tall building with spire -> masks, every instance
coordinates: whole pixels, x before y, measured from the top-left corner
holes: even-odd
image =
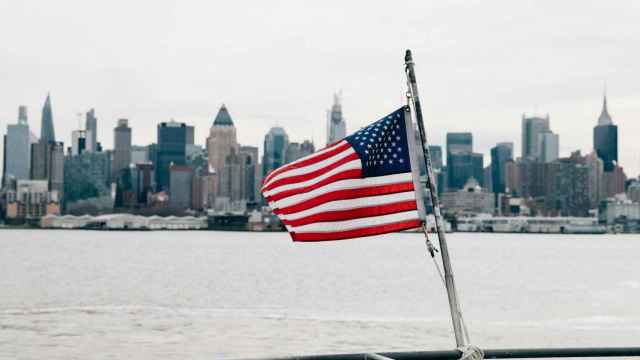
[[[603,105],[601,113],[598,119],[598,122],[594,129],[593,135],[594,143],[594,149],[597,155],[604,162],[604,172],[613,172],[618,161],[618,130],[616,125],[614,125],[611,117],[608,111],[606,94],[603,100]]]
[[[39,141],[31,145],[31,156],[30,178],[34,180],[48,180],[49,191],[57,191],[59,198],[63,197],[64,167],[64,144],[61,142],[56,142],[53,120],[53,115],[50,94],[48,94],[42,110],[41,129],[41,135]]]
[[[327,113],[327,145],[332,144],[340,140],[346,136],[346,124],[342,114],[342,109],[340,96],[338,94],[334,94],[334,103],[331,109]]]
[[[246,160],[237,141],[237,132],[232,118],[226,106],[223,104],[218,111],[213,121],[207,141],[207,147],[209,167],[209,173],[213,174],[214,200],[214,206],[217,210],[234,208],[243,203],[247,200],[244,190],[246,180],[244,176],[246,168],[245,164]]]
[[[237,154],[239,149],[237,141],[237,135],[235,126],[228,110],[223,103],[215,117],[211,127],[209,136],[207,138],[207,149],[210,173],[218,173],[225,167],[225,159],[232,151]]]
[[[48,94],[46,99],[42,111],[42,115],[41,132],[40,141],[43,141],[47,143],[51,143],[55,142],[55,132],[53,122],[53,118],[50,94]]]

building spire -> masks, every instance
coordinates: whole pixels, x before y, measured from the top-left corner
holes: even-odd
[[[232,126],[234,126],[233,121],[229,113],[225,104],[223,103],[214,119],[213,125]]]
[[[44,105],[42,111],[41,134],[41,141],[47,143],[51,143],[55,142],[55,135],[53,121],[52,108],[51,104],[50,93],[47,93],[47,97]]]
[[[598,120],[598,125],[609,125],[613,124],[613,122],[607,108],[607,99],[606,92],[603,97],[603,105],[601,113]]]

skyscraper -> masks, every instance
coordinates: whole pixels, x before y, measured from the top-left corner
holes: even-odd
[[[195,139],[195,131],[194,126],[187,125],[186,130],[186,145],[194,145]]]
[[[147,146],[139,146],[133,145],[131,148],[131,164],[148,163],[150,160],[149,151],[149,147]]]
[[[49,191],[57,191],[60,199],[62,199],[64,180],[64,144],[61,142],[56,142],[53,121],[53,116],[50,95],[48,94],[42,111],[41,128],[41,136],[38,142],[31,145],[31,162],[30,177],[34,180],[48,180]]]
[[[95,111],[92,107],[86,114],[85,125],[86,135],[88,136],[86,150],[89,152],[93,152],[97,151],[97,119],[95,116]]]
[[[73,130],[72,133],[72,153],[71,151],[72,156],[76,156],[85,152],[90,152],[90,143],[91,139],[90,136],[91,132],[83,130]]]
[[[603,107],[599,117],[597,126],[594,129],[594,148],[599,158],[603,159],[605,172],[613,172],[618,161],[618,130],[616,125],[614,125],[611,117],[608,112],[607,105],[607,99],[605,95],[603,102]]]
[[[110,177],[111,171],[111,152],[102,152],[96,153],[84,152],[74,156],[66,156],[64,162],[65,175],[64,179],[65,199],[66,205],[76,201],[102,197],[111,197]]]
[[[48,167],[50,152],[50,144],[41,140],[31,145],[30,174],[30,180],[46,180],[48,177]]]
[[[471,133],[463,132],[465,133],[447,133],[446,139],[447,161],[447,187],[448,191],[458,190],[463,188],[468,179],[473,176],[477,167],[474,164],[474,160],[472,151],[473,147],[473,138]],[[477,165],[477,158],[475,161]]]
[[[334,94],[334,103],[331,109],[327,113],[327,145],[332,144],[340,140],[346,136],[346,124],[343,118],[342,113],[342,109],[340,100],[340,96],[338,94]]]
[[[315,152],[315,148],[312,142],[306,139],[303,143],[291,142],[287,147],[285,151],[285,163],[289,163],[308,155],[309,155]]]
[[[484,188],[484,158],[483,154],[479,153],[471,153],[472,174],[473,178],[475,178],[480,186]]]
[[[47,143],[51,143],[55,142],[55,134],[53,122],[53,118],[50,94],[48,94],[43,107],[42,112],[42,117],[41,132],[40,141]]]
[[[210,129],[210,133],[207,139],[207,147],[209,166],[212,171],[219,173],[224,166],[226,158],[233,149],[237,153],[239,147],[237,140],[236,128],[226,106],[223,104],[215,117]]]
[[[172,163],[169,170],[170,174],[170,190],[169,203],[172,208],[180,210],[191,208],[192,199],[193,169],[191,165],[181,164],[174,164]],[[185,129],[185,141],[186,139],[186,127]]]
[[[30,159],[31,143],[30,134],[27,117],[27,110],[25,106],[19,106],[18,120],[16,124],[11,124],[7,125],[7,133],[5,137],[4,166],[3,179],[4,183],[10,176],[17,180],[25,180],[29,179],[30,173]]]
[[[243,171],[245,168],[244,159],[237,153],[235,148],[232,148],[225,158],[224,164],[217,174],[218,183],[219,185],[215,201],[215,208],[218,210],[223,210],[227,211],[233,209],[240,209],[243,205],[247,198],[243,199],[244,191],[244,183],[246,179],[243,176]]]
[[[491,149],[491,168],[492,188],[492,192],[496,194],[505,193],[507,185],[506,184],[506,165],[507,161],[513,160],[513,143],[509,142],[502,142],[504,143],[499,143]]]
[[[532,117],[527,117],[523,114],[522,121],[522,153],[521,155],[523,159],[538,159],[540,152],[539,145],[540,147],[539,135],[541,134],[550,132],[549,121],[549,115],[543,118],[534,116]]]
[[[438,145],[430,145],[429,150],[432,162],[432,166],[434,171],[441,171],[443,167],[443,160],[442,147]],[[418,142],[418,152],[422,154],[422,149]],[[421,168],[424,167],[424,161],[422,161]]]
[[[559,136],[550,131],[538,134],[538,152],[537,160],[544,163],[549,163],[554,161],[558,159],[559,155]]]
[[[262,175],[264,177],[277,168],[285,164],[285,156],[289,141],[288,136],[283,128],[279,127],[272,127],[269,131],[264,140],[264,146],[262,164],[263,168]]]
[[[28,122],[27,107],[23,105],[20,105],[18,109],[18,123],[24,123],[26,124]]]
[[[446,137],[447,141],[446,148],[447,146],[447,154],[456,153],[471,153],[473,150],[473,137],[472,133],[466,132],[459,132],[457,133],[447,133]]]
[[[588,186],[589,190],[590,208],[594,209],[598,208],[601,199],[603,199],[603,184],[602,186],[604,167],[603,162],[593,150],[592,152],[585,156],[584,161],[589,173],[589,182]]]
[[[258,201],[259,197],[259,191],[260,181],[258,149],[257,147],[249,146],[241,146],[240,149],[239,155],[243,164],[241,171],[241,176],[243,184],[242,191],[243,192],[242,199],[254,203]]]
[[[170,191],[170,165],[182,165],[186,164],[186,143],[187,127],[185,123],[179,123],[172,120],[169,122],[163,122],[158,125],[157,130],[157,146],[156,183],[159,191]]]
[[[128,124],[128,119],[118,119],[117,125],[114,129],[114,146],[112,164],[112,178],[114,182],[119,175],[120,171],[124,169],[128,169],[131,159],[132,135],[132,131]]]
[[[556,165],[555,184],[553,193],[548,195],[552,198],[553,210],[558,211],[558,215],[563,216],[588,216],[588,212],[590,208],[589,173],[589,168],[584,165],[579,152],[575,152],[568,158],[563,158],[558,160]]]
[[[214,196],[218,199],[213,201],[219,207],[227,209],[245,200],[243,189],[245,180],[243,176],[246,159],[241,156],[240,151],[240,147],[237,141],[237,132],[232,118],[226,106],[223,104],[220,108],[213,121],[207,141],[207,149],[209,165],[209,172],[216,175],[213,178],[213,185],[216,190]]]
[[[47,175],[49,183],[49,187],[50,191],[57,191],[61,200],[64,196],[64,142],[54,142],[49,144],[48,171]]]

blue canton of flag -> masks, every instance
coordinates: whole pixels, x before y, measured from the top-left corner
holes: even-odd
[[[407,134],[405,122],[405,115],[406,107],[402,107],[394,112],[349,136],[345,138],[357,153],[362,162],[362,177],[370,177],[411,172],[411,167],[408,148]]]

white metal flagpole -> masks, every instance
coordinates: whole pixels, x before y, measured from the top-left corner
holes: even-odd
[[[415,114],[421,141],[422,149],[427,172],[427,183],[435,220],[444,271],[445,284],[447,291],[454,333],[457,347],[461,348],[468,345],[465,338],[461,312],[457,297],[453,273],[448,250],[445,234],[445,230],[440,210],[434,178],[431,159],[422,114],[411,51],[407,49],[405,57],[405,68],[411,100]],[[425,226],[425,237],[427,235]]]

